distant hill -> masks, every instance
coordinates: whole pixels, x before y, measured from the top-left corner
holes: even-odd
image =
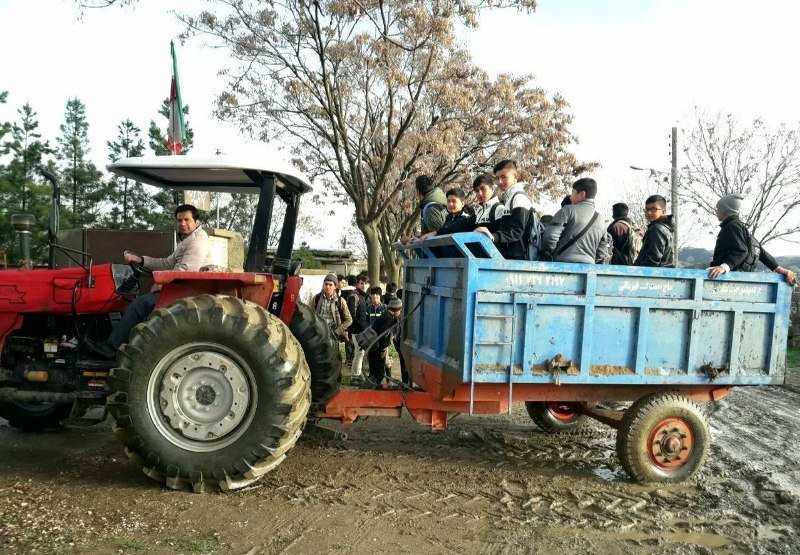
[[[713,254],[711,250],[699,248],[694,248],[690,247],[682,250],[679,256],[680,262],[680,267],[687,268],[706,268],[711,260]],[[781,265],[787,267],[794,269],[800,269],[800,256],[780,256],[776,258]],[[759,264],[759,268],[763,270],[763,266]]]

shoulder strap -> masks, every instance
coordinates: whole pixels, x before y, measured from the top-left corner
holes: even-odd
[[[432,205],[437,205],[442,207],[446,206],[436,201],[432,200],[424,205],[422,209],[422,220],[427,226],[427,216],[428,210],[431,206]]]
[[[560,255],[577,242],[592,226],[597,219],[599,214],[596,210],[593,216],[588,223],[578,234],[574,236],[568,241],[563,245],[556,250],[555,255]]]
[[[503,204],[498,201],[493,204],[490,211],[490,221],[495,221],[498,219],[497,210],[499,209],[504,210],[504,208]]]

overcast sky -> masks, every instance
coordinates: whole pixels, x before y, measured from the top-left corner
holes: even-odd
[[[548,92],[560,92],[570,104],[574,120],[572,129],[581,141],[575,150],[580,159],[600,161],[603,167],[597,173],[603,206],[622,199],[624,186],[643,181],[646,176],[627,167],[635,165],[669,171],[669,129],[685,120],[696,104],[705,110],[731,112],[746,121],[759,116],[771,123],[800,121],[800,93],[796,57],[800,49],[800,35],[795,28],[800,18],[800,3],[787,1],[655,0],[541,0],[537,13],[527,16],[510,10],[487,12],[478,30],[461,33],[477,62],[492,72],[531,73]],[[8,105],[0,107],[0,120],[16,119],[16,110],[27,101],[38,112],[44,137],[57,137],[68,97],[77,96],[86,104],[93,160],[103,166],[107,159],[106,140],[115,137],[117,123],[130,117],[144,132],[169,90],[170,69],[169,42],[183,30],[172,11],[204,3],[169,0],[140,0],[134,7],[87,10],[80,20],[73,0],[0,0],[0,90],[9,90]],[[176,45],[183,99],[191,108],[189,120],[195,132],[196,152],[232,152],[243,148],[236,130],[212,119],[213,99],[226,85],[216,72],[227,63],[222,52],[204,48],[199,39]],[[774,252],[792,252],[786,245],[774,245]]]

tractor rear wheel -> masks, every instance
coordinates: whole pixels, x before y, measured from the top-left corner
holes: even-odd
[[[710,444],[709,428],[703,411],[699,405],[686,397],[671,393],[653,393],[638,400],[626,411],[617,433],[617,453],[624,469],[633,480],[640,482],[676,483],[691,479],[703,468]]]
[[[0,417],[7,419],[10,425],[24,432],[37,432],[59,427],[62,421],[68,418],[71,412],[73,403],[56,403],[52,402],[34,403],[12,403],[0,403]]]
[[[571,402],[546,402],[530,401],[525,403],[526,408],[529,415],[539,428],[548,433],[564,433],[576,431],[583,427],[588,420],[587,416],[578,412],[577,403]]]
[[[203,295],[179,300],[168,307],[156,310],[132,331],[129,342],[120,349],[118,356],[120,367],[112,370],[110,378],[113,393],[109,399],[109,410],[115,420],[114,432],[125,446],[127,454],[146,474],[173,489],[192,489],[198,492],[239,489],[255,481],[282,462],[301,434],[310,405],[309,370],[298,343],[283,323],[260,306],[234,297]]]
[[[342,362],[338,342],[331,334],[323,319],[304,303],[298,302],[295,309],[290,325],[290,330],[302,347],[311,375],[311,384],[312,402],[321,404],[326,402],[339,390]]]

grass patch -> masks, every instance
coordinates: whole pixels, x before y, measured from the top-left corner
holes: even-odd
[[[119,542],[119,547],[124,550],[135,551],[151,551],[155,549],[154,543],[145,540],[137,539],[128,539],[120,543]]]
[[[795,367],[800,367],[800,347],[788,347],[786,360],[787,362],[787,366],[792,368]]]
[[[172,535],[164,538],[161,543],[185,552],[194,553],[211,553],[219,547],[219,541],[213,536],[208,535],[204,536],[182,536]]]

